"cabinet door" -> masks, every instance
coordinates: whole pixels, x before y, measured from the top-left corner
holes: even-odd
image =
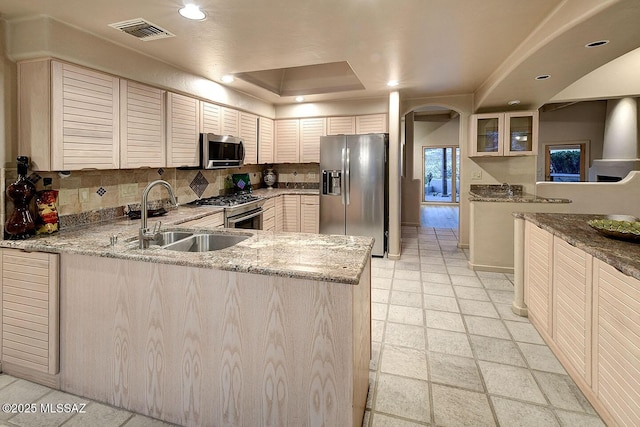
[[[182,95],[171,93],[167,93],[167,167],[195,166],[199,166],[199,100]]]
[[[288,232],[300,232],[300,195],[287,195],[289,194],[281,196],[283,197],[283,231]]]
[[[553,340],[565,359],[579,376],[589,385],[591,385],[591,364],[592,300],[592,271],[593,257],[582,250],[572,246],[562,239],[554,237],[553,280]]]
[[[119,79],[115,77],[83,68],[55,61],[52,61],[52,106],[51,117],[52,129],[51,166],[53,170],[110,169],[117,169],[119,165]]]
[[[351,134],[355,134],[355,117],[351,116],[345,117],[327,117],[327,135],[338,135],[342,134],[346,135]]]
[[[301,196],[300,213],[300,219],[301,223],[300,230],[302,232],[319,234],[319,196],[308,196],[304,195]]]
[[[239,122],[239,112],[234,109],[226,107],[221,107],[221,135],[227,135],[238,136],[240,127]]]
[[[549,339],[552,335],[552,284],[553,262],[553,235],[528,221],[525,226],[525,248],[524,271],[524,294],[530,319],[541,333]]]
[[[275,220],[275,231],[279,232],[284,231],[284,196],[278,196],[274,198]]]
[[[355,130],[356,134],[379,133],[384,133],[388,132],[388,120],[386,114],[376,114],[372,115],[355,116]]]
[[[264,117],[259,117],[258,151],[258,163],[263,164],[267,164],[274,163],[274,120]]]
[[[640,426],[640,353],[638,341],[640,334],[640,281],[624,274],[607,264],[597,259],[594,261],[593,328],[593,376],[592,387],[598,398],[608,410],[619,426]]]
[[[1,290],[2,310],[2,361],[4,371],[10,373],[10,365],[50,375],[58,374],[59,368],[59,283],[58,277],[59,255],[36,252],[25,252],[14,249],[1,249],[0,275],[2,282]]]
[[[504,152],[502,143],[504,128],[504,113],[492,113],[490,114],[483,114],[473,115],[471,121],[471,156],[502,156]]]
[[[504,154],[509,156],[522,155],[537,155],[538,129],[538,111],[528,112],[517,112],[505,113],[504,126]]]
[[[274,198],[272,198],[267,200],[263,206],[264,211],[263,214],[263,231],[275,231],[275,214],[276,216],[275,202]]]
[[[299,120],[300,130],[300,163],[319,163],[320,153],[320,137],[326,135],[326,118],[308,118]]]
[[[219,228],[224,227],[224,212],[216,212],[216,213],[197,219],[178,224],[179,226],[192,227]]]
[[[257,153],[258,141],[258,116],[240,111],[239,116],[239,135],[243,140],[245,152],[245,157],[244,164],[257,164],[258,158],[257,160],[258,151]]]
[[[165,116],[165,91],[135,82],[124,80],[120,80],[120,110],[121,114],[120,127],[120,168],[157,167],[166,167]]]
[[[212,133],[218,135],[222,134],[221,117],[221,107],[218,105],[206,102],[201,102],[201,133]]]
[[[275,120],[275,163],[299,163],[299,119],[286,119],[284,120]]]

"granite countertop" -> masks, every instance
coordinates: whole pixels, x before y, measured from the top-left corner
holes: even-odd
[[[492,202],[534,203],[571,203],[572,200],[560,198],[546,198],[523,192],[523,185],[476,185],[472,184],[469,193],[469,201]]]
[[[514,213],[515,218],[522,218],[559,237],[574,246],[609,264],[623,273],[640,280],[640,243],[627,242],[606,237],[602,235],[588,225],[587,220],[604,218],[608,215],[547,213]]]
[[[217,251],[196,253],[172,251],[155,246],[143,250],[138,248],[138,231],[141,220],[117,219],[95,224],[68,228],[51,235],[38,236],[25,240],[0,240],[0,247],[55,253],[69,253],[143,261],[285,277],[350,284],[358,284],[362,273],[371,255],[374,239],[367,237],[290,233],[250,230],[221,229],[217,230],[180,227],[181,223],[219,212],[222,208],[202,207],[180,207],[169,212],[166,216],[148,219],[151,227],[158,218],[163,224],[163,230],[203,231],[208,233],[246,235],[251,237],[233,246]],[[111,246],[110,236],[118,236],[117,243]]]
[[[270,198],[275,197],[286,194],[303,195],[319,195],[319,189],[288,188],[261,188],[252,191],[254,195],[266,198]]]

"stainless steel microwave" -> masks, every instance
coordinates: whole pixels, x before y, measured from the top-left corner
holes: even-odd
[[[217,169],[238,167],[243,165],[245,153],[242,139],[228,135],[218,135],[210,133],[200,133],[200,167],[203,169]]]

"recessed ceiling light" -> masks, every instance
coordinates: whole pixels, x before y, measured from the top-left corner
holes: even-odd
[[[188,19],[195,20],[203,20],[206,16],[204,12],[202,12],[198,6],[193,4],[188,4],[179,10],[180,15]]]
[[[609,40],[601,40],[597,41],[591,42],[585,45],[586,48],[590,48],[599,47],[605,45],[609,43]]]
[[[398,86],[399,84],[400,83],[396,80],[391,80],[387,82],[387,86],[392,87]]]
[[[302,102],[304,101],[304,97],[302,96],[296,96],[295,99],[296,102]]]
[[[224,75],[221,77],[221,81],[225,83],[231,83],[235,80],[234,76],[230,75]]]
[[[510,100],[509,102],[508,100],[508,105],[512,105],[511,106],[520,104],[521,101],[519,100]]]
[[[548,74],[543,74],[535,77],[535,80],[545,80],[550,78],[551,76]]]

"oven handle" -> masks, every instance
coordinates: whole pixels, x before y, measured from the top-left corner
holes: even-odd
[[[246,215],[244,215],[240,217],[232,217],[228,218],[229,225],[230,224],[235,224],[242,221],[253,218],[257,216],[262,215],[264,209],[260,208],[259,209],[252,211],[251,211]]]

